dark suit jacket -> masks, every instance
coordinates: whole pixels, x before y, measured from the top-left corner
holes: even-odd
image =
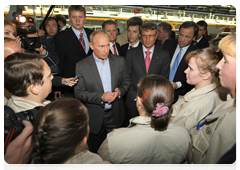
[[[75,71],[76,63],[85,58],[89,55],[93,53],[92,52],[91,48],[89,48],[88,54],[86,54],[81,44],[71,28],[70,28],[63,31],[58,33],[58,34],[55,39],[56,44],[55,45],[55,50],[59,57],[59,67],[60,71],[59,72],[59,76],[66,78],[73,77],[75,76]],[[64,86],[64,91],[66,91],[73,94],[74,93],[74,89],[72,87]],[[89,41],[90,43],[90,35],[93,31],[90,29],[84,28],[85,31],[87,35]]]
[[[183,72],[187,69],[188,65],[185,61],[185,59],[186,55],[190,52],[198,49],[195,45],[191,44],[185,53],[180,62],[174,78],[173,82],[178,82],[179,80],[182,84],[182,87],[175,90],[174,98],[174,102],[176,102],[178,98],[179,95],[184,95],[194,87],[194,86],[187,84],[186,79],[186,74]],[[174,53],[178,44],[178,40],[166,40],[162,48],[168,51],[170,55],[171,60],[172,60]]]
[[[90,131],[95,134],[98,134],[101,128],[103,120],[104,109],[104,105],[101,105],[101,98],[104,92],[104,89],[102,83],[93,55],[91,55],[76,64],[76,75],[79,75],[79,80],[77,84],[74,89],[76,98],[83,102],[88,109],[89,117]],[[121,93],[121,98],[117,97],[115,101],[112,104],[112,109],[113,117],[117,127],[121,126],[125,118],[124,104],[123,101],[122,96],[126,94],[131,84],[130,76],[128,75],[125,61],[123,57],[114,55],[109,53],[109,58],[111,73],[111,83],[113,92],[118,86]]]
[[[128,50],[129,43],[127,43],[123,45],[120,47],[120,51],[122,52],[120,52],[125,59],[126,55],[126,54]],[[139,42],[138,46],[143,45],[141,44],[143,43]]]
[[[55,37],[47,39],[47,35],[43,35],[45,36],[40,36],[40,38],[42,42],[43,48],[47,50],[48,51],[48,55],[47,56],[43,58],[47,63],[50,66],[54,65],[58,65],[59,63],[59,58],[57,54],[55,52]]]
[[[120,47],[119,43],[115,42],[117,49],[117,50],[119,54],[119,56],[122,56],[120,51]],[[110,49],[110,54],[113,54],[111,51]]]
[[[203,36],[201,40],[200,39],[199,43],[196,44],[196,46],[200,49],[206,48],[209,47],[209,44],[207,39]]]
[[[145,75],[146,75],[146,69],[143,51],[142,45],[139,46],[128,50],[126,56],[126,62],[128,70],[128,72],[130,76],[132,81],[132,85],[127,95],[127,100],[132,101],[136,98],[137,86],[139,79]],[[170,60],[169,53],[166,51],[160,48],[155,46],[151,62],[149,67],[148,74],[156,74],[161,75],[168,79],[169,75],[170,67]]]

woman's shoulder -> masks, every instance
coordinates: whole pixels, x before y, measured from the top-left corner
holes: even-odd
[[[64,164],[105,164],[103,163],[109,164],[109,162],[105,161],[103,161],[101,157],[97,154],[91,152],[87,150],[86,150],[84,151],[83,151],[77,154],[65,162]]]

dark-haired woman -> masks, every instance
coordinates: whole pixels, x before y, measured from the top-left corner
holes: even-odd
[[[183,127],[169,123],[170,117],[170,111],[174,97],[174,91],[172,86],[168,79],[158,75],[146,75],[140,79],[137,85],[138,86],[137,97],[137,108],[140,115],[131,119],[129,127],[116,129],[109,133],[107,137],[100,147],[98,151],[99,154],[103,159],[115,164],[160,164],[160,163],[164,164],[183,163],[186,159],[188,144],[189,146],[190,137],[186,129]]]
[[[32,139],[33,144],[32,163],[39,164],[75,164],[110,163],[102,160],[100,156],[85,149],[89,132],[89,121],[88,112],[86,108],[79,100],[72,98],[65,98],[54,101],[43,108],[39,110],[34,121],[34,127]]]

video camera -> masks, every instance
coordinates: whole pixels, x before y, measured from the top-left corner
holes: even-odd
[[[20,134],[24,128],[24,125],[22,124],[22,120],[26,120],[31,122],[32,124],[37,112],[43,107],[36,107],[33,109],[16,113],[8,106],[4,105],[4,143],[4,150],[7,148],[8,144]]]
[[[37,37],[27,37],[26,33],[27,34],[30,33],[34,33],[38,31],[37,27],[35,26],[34,19],[32,17],[28,17],[23,15],[18,15],[14,17],[14,21],[12,22],[16,23],[17,29],[17,33],[20,38],[22,43],[21,44],[22,48],[31,50],[37,48],[41,47],[41,40],[39,36]]]

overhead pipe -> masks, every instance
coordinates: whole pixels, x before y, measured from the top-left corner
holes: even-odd
[[[184,11],[197,13],[206,14],[212,13],[216,15],[224,15],[233,17],[237,15],[235,13],[225,12],[218,12],[208,11],[204,11],[192,9],[183,9],[176,7],[171,7],[161,6],[157,6],[141,5],[129,5],[127,6],[123,6],[121,7],[136,8],[153,8],[165,10],[171,11],[176,10],[184,10]],[[115,5],[113,6],[117,6],[119,5]]]

